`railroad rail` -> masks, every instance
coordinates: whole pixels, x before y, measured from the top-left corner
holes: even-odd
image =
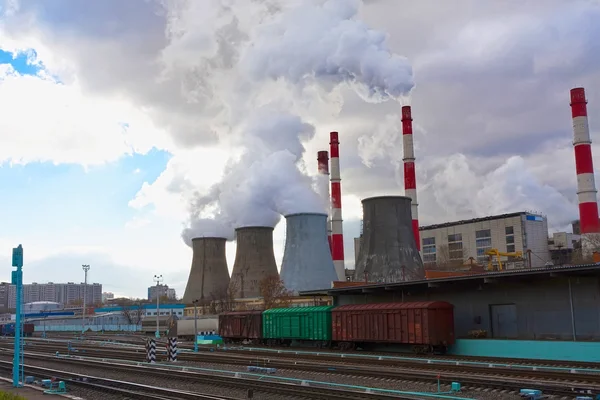
[[[221,351],[204,353],[200,357],[197,353],[189,352],[180,352],[177,358],[181,361],[199,362],[200,361],[227,364],[252,365],[258,365],[282,368],[313,371],[318,370],[337,371],[347,371],[363,375],[369,373],[365,369],[365,363],[372,371],[372,367],[384,367],[405,368],[409,367],[413,370],[430,371],[433,375],[441,372],[501,375],[507,377],[523,377],[539,379],[551,379],[557,381],[577,381],[592,384],[600,385],[600,371],[588,369],[563,369],[551,367],[547,368],[534,366],[530,367],[519,365],[493,364],[473,365],[468,362],[459,362],[429,363],[421,359],[401,359],[375,358],[366,360],[333,356],[328,353],[304,354],[300,353],[270,353],[268,357],[257,357],[246,352],[242,354],[236,352]],[[83,346],[79,343],[72,353],[104,358],[111,357],[122,359],[128,356],[130,360],[139,361],[145,360],[146,353],[144,347],[114,349],[106,346]],[[63,346],[38,344],[26,346],[26,350],[45,349],[50,352],[63,352],[68,349]],[[165,350],[158,347],[158,354],[166,354]],[[396,376],[385,376],[391,379],[400,379],[397,373]],[[376,370],[383,373],[380,368]],[[339,367],[335,370],[331,367]],[[312,363],[307,361],[318,361]]]
[[[252,389],[258,392],[271,393],[311,399],[336,400],[417,400],[425,397],[442,398],[458,398],[449,396],[421,394],[402,395],[397,393],[391,394],[385,394],[386,390],[367,388],[363,390],[349,390],[327,387],[317,387],[303,384],[307,380],[301,380],[295,384],[289,382],[275,382],[268,380],[245,378],[238,376],[222,376],[186,370],[174,370],[170,368],[164,368],[160,365],[132,365],[122,364],[115,360],[107,361],[59,358],[43,355],[42,360],[86,366],[104,368],[125,373],[144,374],[144,376],[183,380],[215,386],[231,388]],[[26,363],[23,370],[28,373],[57,378],[71,384],[95,388],[105,391],[124,393],[128,391],[137,398],[148,399],[192,399],[237,400],[230,397],[217,396],[138,384],[132,382],[120,381],[66,371],[36,366]],[[12,370],[12,361],[0,361],[0,369]],[[40,355],[25,354],[27,360],[40,359]],[[147,397],[153,393],[156,397]]]
[[[484,369],[458,365],[449,365],[435,368],[421,364],[416,366],[397,368],[388,368],[360,365],[362,364],[325,364],[321,362],[309,362],[298,360],[272,359],[258,359],[218,353],[209,359],[200,360],[195,353],[183,353],[178,356],[180,361],[199,361],[247,366],[258,365],[265,367],[321,373],[332,373],[350,376],[385,378],[396,380],[408,380],[433,382],[440,374],[442,383],[460,382],[463,386],[488,387],[499,389],[517,390],[524,387],[541,390],[548,394],[567,396],[577,393],[594,394],[600,393],[600,374],[551,373],[543,371],[528,371],[509,369]],[[126,363],[125,358],[129,357],[131,364],[153,366],[149,364],[141,364],[145,359],[145,352],[127,352],[122,350],[102,349],[87,349],[87,350],[60,357],[65,360],[86,362],[93,359],[116,363]],[[169,364],[159,364],[161,368],[167,368],[173,371],[208,371],[206,369],[189,366],[173,366]],[[25,358],[47,360],[49,355],[32,353],[30,349],[26,349]],[[11,351],[4,351],[0,355],[9,355]]]
[[[27,373],[36,374],[40,376],[61,380],[70,385],[83,387],[101,392],[106,392],[126,396],[129,398],[142,399],[165,400],[238,400],[234,398],[189,392],[173,389],[167,389],[160,387],[104,378],[95,376],[80,374],[75,374],[64,371],[29,365],[25,365],[24,369]],[[4,361],[0,361],[0,369],[5,370],[12,370],[12,362]]]

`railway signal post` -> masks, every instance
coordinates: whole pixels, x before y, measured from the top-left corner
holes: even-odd
[[[16,287],[16,302],[14,344],[13,373],[13,387],[20,387],[20,383],[21,355],[21,321],[22,295],[21,297],[22,289],[22,283],[23,251],[22,244],[17,247],[12,249],[12,266],[18,268],[14,271],[12,271],[12,282]]]

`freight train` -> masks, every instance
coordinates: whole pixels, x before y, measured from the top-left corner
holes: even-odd
[[[226,312],[219,315],[219,334],[226,343],[244,343],[291,346],[295,342],[311,344],[318,347],[337,348],[344,351],[380,344],[395,345],[410,345],[415,353],[445,353],[448,346],[455,343],[453,305],[442,301],[403,302],[334,306],[327,306],[276,308],[263,311],[248,311]]]
[[[8,324],[4,324],[0,325],[0,332],[2,336],[14,336],[15,334],[15,323],[6,323]],[[33,335],[34,329],[34,324],[29,323],[25,323],[24,325],[23,323],[23,336],[27,337],[31,337]]]

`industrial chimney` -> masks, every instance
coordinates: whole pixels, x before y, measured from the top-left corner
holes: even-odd
[[[418,207],[416,185],[416,181],[415,160],[413,140],[411,106],[402,106],[402,117],[403,149],[404,155],[403,159],[404,165],[404,177],[405,195],[411,199],[411,205],[412,227],[417,249],[420,251],[421,247],[418,217]]]
[[[324,175],[324,179],[329,180],[329,156],[327,151],[319,151],[317,159],[318,163],[318,172],[320,175]],[[327,225],[328,241],[331,252],[332,250],[332,241],[331,218],[330,213],[327,221]],[[325,194],[327,197],[327,202],[330,203],[329,185],[327,183],[327,189]]]
[[[344,245],[343,236],[342,214],[341,191],[341,179],[339,159],[339,147],[338,132],[330,132],[331,177],[331,211],[332,215],[331,219],[332,233],[332,256],[337,276],[339,281],[345,281]]]
[[[278,276],[278,272],[273,247],[273,227],[243,227],[236,229],[237,250],[231,278],[231,287],[234,292],[236,298],[245,298],[260,297],[261,295],[259,288],[260,282],[264,279],[270,276]]]
[[[580,233],[583,235],[600,232],[600,225],[593,164],[591,146],[591,139],[589,131],[587,112],[587,101],[585,97],[585,88],[572,88],[570,92],[574,138],[573,142],[575,157],[577,180],[577,191],[579,204],[580,224]]]
[[[411,223],[411,198],[402,196],[382,196],[362,200],[363,208],[363,239],[358,258],[355,275],[355,281],[392,283],[402,281],[419,280],[425,278],[424,268],[421,257],[417,249]]]
[[[192,238],[193,259],[190,273],[183,298],[183,303],[190,304],[197,299],[202,304],[207,304],[212,300],[220,298],[226,295],[230,279],[228,269],[226,258],[226,239],[215,237]]]
[[[286,237],[284,253],[281,269],[281,277],[287,289],[296,293],[300,291],[326,289],[330,288],[333,281],[337,281],[337,275],[327,243],[327,215],[319,213],[300,213],[286,215]]]

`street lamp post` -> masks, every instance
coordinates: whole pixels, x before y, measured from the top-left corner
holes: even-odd
[[[197,306],[198,300],[196,299],[197,300],[193,300],[194,308],[194,352],[198,352],[197,327]]]
[[[86,264],[82,265],[82,269],[84,270],[84,289],[83,300],[82,321],[82,334],[84,334],[85,330],[85,325],[86,305],[87,285],[87,274],[90,268],[90,265],[84,265]]]
[[[160,297],[159,295],[159,291],[160,283],[163,279],[162,275],[154,275],[154,280],[157,284],[156,289],[157,309],[156,314],[156,330],[155,334],[156,338],[160,338],[159,325],[159,314],[160,316],[159,307],[160,303],[159,302]]]

